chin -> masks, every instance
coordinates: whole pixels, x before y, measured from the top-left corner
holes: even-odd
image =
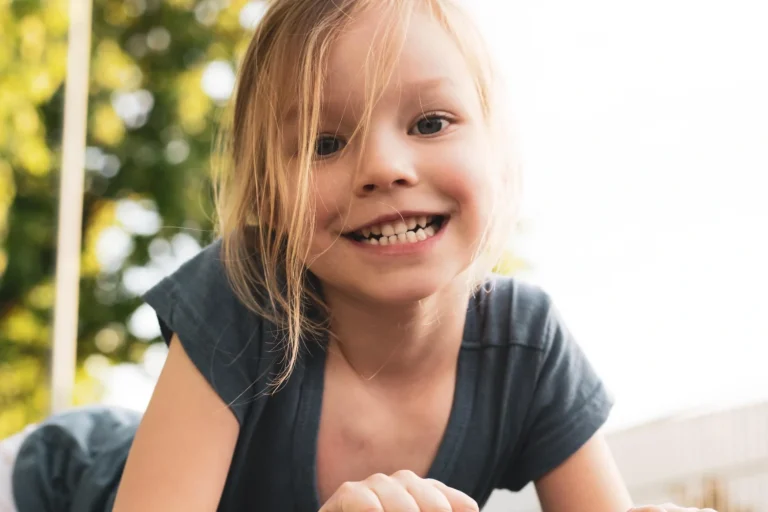
[[[328,291],[333,290],[362,304],[389,306],[407,305],[423,300],[450,289],[465,285],[467,269],[471,264],[472,256],[465,248],[449,245],[440,249],[439,254],[450,254],[454,257],[446,257],[433,255],[411,265],[379,265],[361,264],[357,258],[337,257],[329,251],[323,257],[316,260],[315,265],[309,269],[317,276]]]
[[[358,289],[357,294],[364,296],[366,300],[384,305],[405,305],[414,303],[423,300],[432,296],[439,292],[442,287],[438,284],[423,280],[419,282],[398,283],[396,282],[390,283],[385,286],[365,287],[366,289]]]
[[[426,299],[454,286],[463,274],[460,269],[432,269],[431,272],[420,272],[416,275],[410,272],[406,272],[401,275],[388,275],[383,278],[368,280],[356,283],[349,283],[349,290],[352,295],[360,297],[363,301],[389,306],[408,305]]]

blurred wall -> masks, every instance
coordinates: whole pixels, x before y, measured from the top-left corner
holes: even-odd
[[[688,506],[710,507],[722,512],[762,512],[768,510],[768,402],[704,414],[675,417],[608,434],[608,439],[620,469],[628,484],[635,503],[662,503],[670,501]],[[539,512],[540,508],[534,490],[530,486],[518,495],[507,492],[497,492],[485,507],[484,512],[518,511],[523,512]]]

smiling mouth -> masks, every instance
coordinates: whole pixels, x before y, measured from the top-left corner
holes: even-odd
[[[443,228],[449,217],[445,215],[431,215],[427,216],[407,217],[400,220],[372,225],[356,231],[343,234],[345,238],[361,243],[375,245],[391,245],[409,243],[414,243],[426,240],[434,236]]]

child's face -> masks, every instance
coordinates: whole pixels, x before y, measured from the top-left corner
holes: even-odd
[[[313,188],[316,226],[310,250],[309,269],[322,280],[327,292],[339,292],[375,302],[390,303],[413,301],[430,296],[454,281],[469,266],[488,219],[492,184],[488,167],[489,139],[476,87],[465,60],[449,34],[427,14],[416,13],[406,33],[405,44],[390,81],[372,112],[369,135],[363,148],[357,137],[346,152],[338,152],[349,140],[365,104],[365,67],[373,42],[373,36],[381,26],[374,10],[357,18],[332,48],[318,145]]]

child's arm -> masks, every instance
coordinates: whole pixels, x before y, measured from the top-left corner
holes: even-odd
[[[543,512],[624,512],[632,507],[630,496],[602,434],[597,432],[584,446],[553,470],[542,477],[535,484]]]
[[[175,334],[170,344],[168,357],[147,410],[139,427],[127,461],[114,506],[114,512],[145,512],[179,510],[194,512],[213,512],[217,509],[225,483],[239,431],[239,425],[234,415],[199,372],[185,352]]]

